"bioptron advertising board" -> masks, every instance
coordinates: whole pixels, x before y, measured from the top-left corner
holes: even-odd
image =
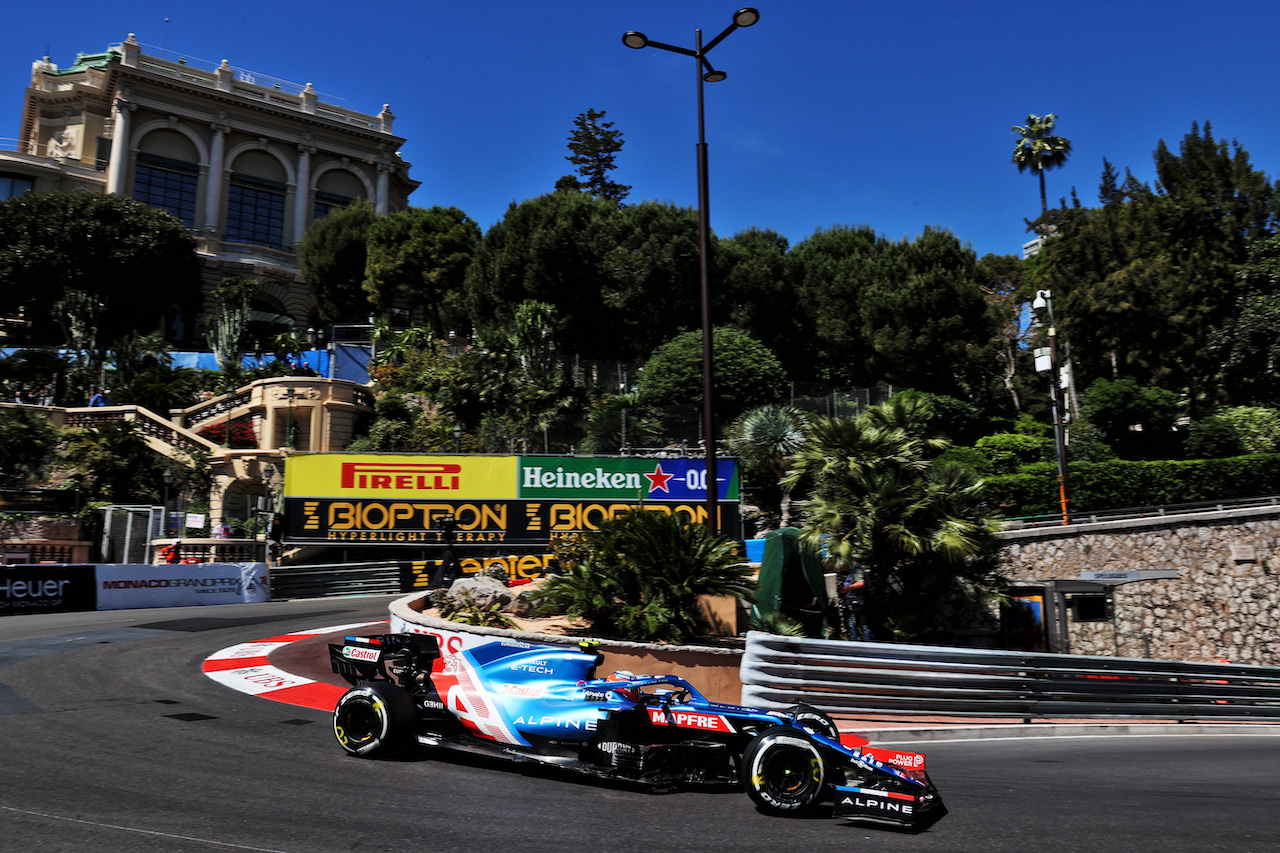
[[[650,510],[681,514],[701,524],[706,521],[706,471],[703,459],[674,458],[352,454],[321,453],[291,455],[287,464],[284,499],[283,541],[294,544],[426,546],[446,544],[438,520],[451,515],[457,522],[455,541],[460,553],[481,549],[491,554],[544,552],[555,537],[596,528],[602,521],[641,505]],[[739,475],[734,459],[718,459],[717,466],[720,529],[732,533],[738,529]]]

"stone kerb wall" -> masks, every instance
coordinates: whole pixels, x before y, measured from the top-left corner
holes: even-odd
[[[1196,661],[1225,661],[1280,666],[1280,507],[1265,507],[1183,516],[1109,522],[1003,533],[1007,576],[1024,584],[1078,578],[1086,571],[1179,570],[1179,579],[1131,582],[1112,587],[1113,622],[1069,622],[1071,653]]]

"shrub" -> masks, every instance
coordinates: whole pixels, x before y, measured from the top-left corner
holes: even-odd
[[[1273,453],[1280,449],[1280,412],[1274,409],[1260,407],[1242,406],[1222,410],[1214,416],[1214,419],[1224,423],[1234,430],[1242,451],[1247,454],[1258,453]]]
[[[1102,430],[1087,420],[1080,420],[1071,425],[1069,432],[1069,442],[1066,447],[1067,458],[1071,462],[1101,462],[1115,459],[1117,455],[1108,443]]]
[[[448,597],[439,605],[441,617],[458,623],[493,628],[516,629],[520,627],[516,621],[501,612],[503,606],[501,602],[495,602],[486,608],[474,601],[470,592],[464,590],[460,596]]]
[[[1191,423],[1188,429],[1188,438],[1186,446],[1187,456],[1195,458],[1222,458],[1242,455],[1244,450],[1239,434],[1234,425],[1223,419],[1216,417],[1211,417]]]
[[[1254,454],[1224,459],[1135,461],[1118,460],[1096,463],[1072,463],[1069,467],[1071,507],[1075,513],[1133,507],[1168,505],[1265,496],[1280,493],[1280,454]],[[1057,511],[1057,468],[1053,462],[1022,466],[1018,473],[989,477],[986,481],[986,496],[1008,516],[1051,514]]]
[[[582,535],[580,561],[546,583],[536,613],[580,616],[591,623],[593,631],[609,636],[638,641],[685,641],[699,630],[697,599],[699,595],[728,595],[745,598],[751,591],[750,570],[736,553],[735,544],[724,537],[712,536],[706,527],[677,516],[639,507],[602,523],[598,529]]]
[[[976,443],[976,448],[982,452],[989,462],[990,470],[998,474],[1007,474],[1015,472],[1021,465],[1044,460],[1051,457],[1053,450],[1052,441],[1029,435],[1009,433],[981,437]]]

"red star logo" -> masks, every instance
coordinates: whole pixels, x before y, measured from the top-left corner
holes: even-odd
[[[651,484],[650,492],[659,490],[670,493],[667,485],[668,481],[672,478],[673,474],[664,473],[659,462],[655,469],[655,473],[642,475],[650,480]]]

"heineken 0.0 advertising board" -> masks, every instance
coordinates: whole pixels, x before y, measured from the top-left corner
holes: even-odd
[[[438,519],[449,517],[456,519],[455,545],[481,547],[496,553],[547,549],[553,538],[596,528],[602,521],[637,507],[683,515],[701,524],[707,520],[705,460],[599,457],[349,454],[292,454],[286,468],[282,541],[291,544],[347,544],[421,546],[446,542]],[[738,529],[739,478],[734,459],[717,460],[720,529],[731,534]]]

